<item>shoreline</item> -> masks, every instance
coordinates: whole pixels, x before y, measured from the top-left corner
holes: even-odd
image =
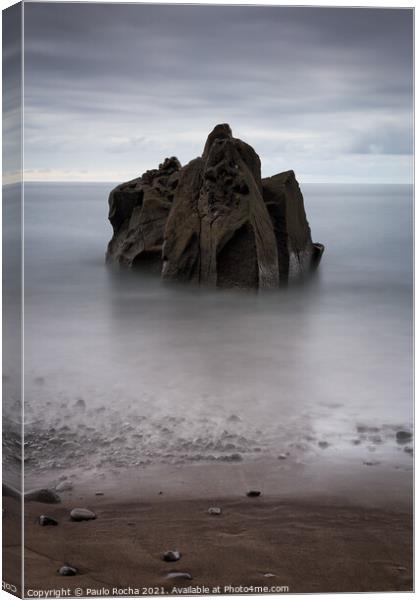
[[[203,586],[210,589],[209,594],[231,593],[240,586],[269,589],[266,593],[289,593],[387,591],[410,591],[413,586],[412,563],[412,468],[402,469],[380,464],[374,467],[347,464],[347,468],[328,460],[302,464],[262,460],[238,464],[166,466],[110,473],[108,478],[96,478],[91,474],[75,483],[72,489],[60,492],[61,502],[56,505],[25,501],[25,566],[27,595],[44,597],[47,590],[66,588],[76,595],[76,587],[89,596],[116,595],[115,589],[135,595],[185,594],[198,595]],[[78,523],[70,520],[70,509],[84,506],[97,514],[96,520]],[[42,513],[58,520],[57,527],[41,527],[36,520]],[[178,562],[164,562],[161,557],[166,550],[179,550],[182,556]],[[66,563],[79,571],[75,577],[60,577],[56,571]],[[13,519],[11,507],[18,500],[5,497],[6,520]],[[246,497],[250,488],[262,491],[260,497]],[[221,507],[221,515],[208,514],[209,507]],[[166,579],[170,572],[189,574],[174,579]]]

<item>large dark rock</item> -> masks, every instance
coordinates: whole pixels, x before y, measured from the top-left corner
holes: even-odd
[[[233,138],[229,125],[218,125],[208,137],[202,157],[191,162],[181,173],[172,208],[166,226],[163,253],[163,278],[169,280],[192,279],[204,284],[221,287],[266,288],[278,287],[278,264],[275,237],[270,217],[263,198],[259,157],[251,147],[240,140]]]
[[[141,177],[117,186],[109,195],[109,219],[115,232],[108,246],[107,255],[107,261],[114,262],[130,267],[143,264],[153,266],[156,262],[160,272],[161,255],[165,224],[172,205],[173,195],[178,183],[179,171],[181,166],[177,158],[173,157],[167,159],[156,169],[145,172]]]
[[[311,238],[311,231],[307,221],[302,193],[293,171],[288,171],[262,180],[264,199],[272,221],[276,240],[280,281],[296,280],[300,278],[319,262],[323,249],[321,244],[314,245]]]
[[[120,185],[111,192],[109,200],[109,217],[115,233],[108,247],[107,260],[128,266],[153,266],[167,281],[191,281],[205,285],[227,288],[276,288],[283,282],[298,279],[318,265],[324,247],[320,244],[313,244],[304,208],[303,198],[293,170],[261,180],[261,161],[251,146],[233,137],[229,124],[216,125],[207,139],[202,156],[182,167],[176,158],[167,159],[158,169],[146,172],[141,178]]]

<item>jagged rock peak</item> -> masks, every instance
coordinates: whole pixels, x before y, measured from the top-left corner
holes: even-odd
[[[107,260],[128,266],[152,266],[166,280],[189,281],[217,287],[264,288],[278,287],[280,283],[300,278],[318,264],[323,251],[322,244],[313,244],[304,208],[303,197],[294,173],[290,170],[262,180],[260,159],[253,148],[241,140],[233,137],[229,124],[218,124],[209,134],[201,157],[195,159],[183,167],[176,157],[168,158],[156,168],[146,172],[139,178],[118,186],[111,192],[109,200],[109,218],[114,230],[114,235],[108,247]]]

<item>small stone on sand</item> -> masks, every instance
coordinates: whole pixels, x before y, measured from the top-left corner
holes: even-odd
[[[287,454],[282,454],[284,453],[280,454],[279,453],[278,458],[279,460],[283,460],[287,459]]]
[[[180,560],[181,556],[180,552],[176,550],[174,551],[166,551],[163,555],[163,560],[167,562],[174,562]]]
[[[210,507],[208,510],[208,514],[213,515],[219,515],[222,513],[222,509],[219,507]]]
[[[319,440],[318,445],[321,449],[325,449],[325,448],[329,447],[330,444],[326,441],[320,441]]]
[[[43,503],[60,503],[61,499],[56,492],[50,489],[41,489],[28,492],[25,496],[25,501],[31,501]]]
[[[64,576],[75,576],[77,573],[78,572],[76,568],[67,565],[63,565],[58,571],[59,575]]]
[[[190,573],[186,572],[171,572],[166,575],[166,579],[183,579],[192,580],[192,577]]]
[[[97,518],[96,514],[92,511],[88,509],[84,508],[74,508],[70,513],[71,520],[76,521],[82,521],[93,520]]]
[[[246,495],[249,497],[257,497],[261,495],[261,491],[255,490],[249,490]]]
[[[41,515],[38,520],[40,526],[56,526],[58,525],[58,521],[52,517],[50,517],[46,515]]]
[[[380,461],[363,461],[363,464],[367,466],[375,466],[380,464]]]

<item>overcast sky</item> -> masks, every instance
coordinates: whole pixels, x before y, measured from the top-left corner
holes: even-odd
[[[25,5],[25,164],[28,180],[91,180],[120,181],[136,177],[149,168],[154,168],[166,156],[177,155],[183,164],[201,154],[207,134],[219,122],[230,122],[234,135],[250,143],[261,157],[264,176],[293,168],[302,182],[410,182],[412,178],[412,12],[408,10],[318,8],[65,4],[30,3]]]

